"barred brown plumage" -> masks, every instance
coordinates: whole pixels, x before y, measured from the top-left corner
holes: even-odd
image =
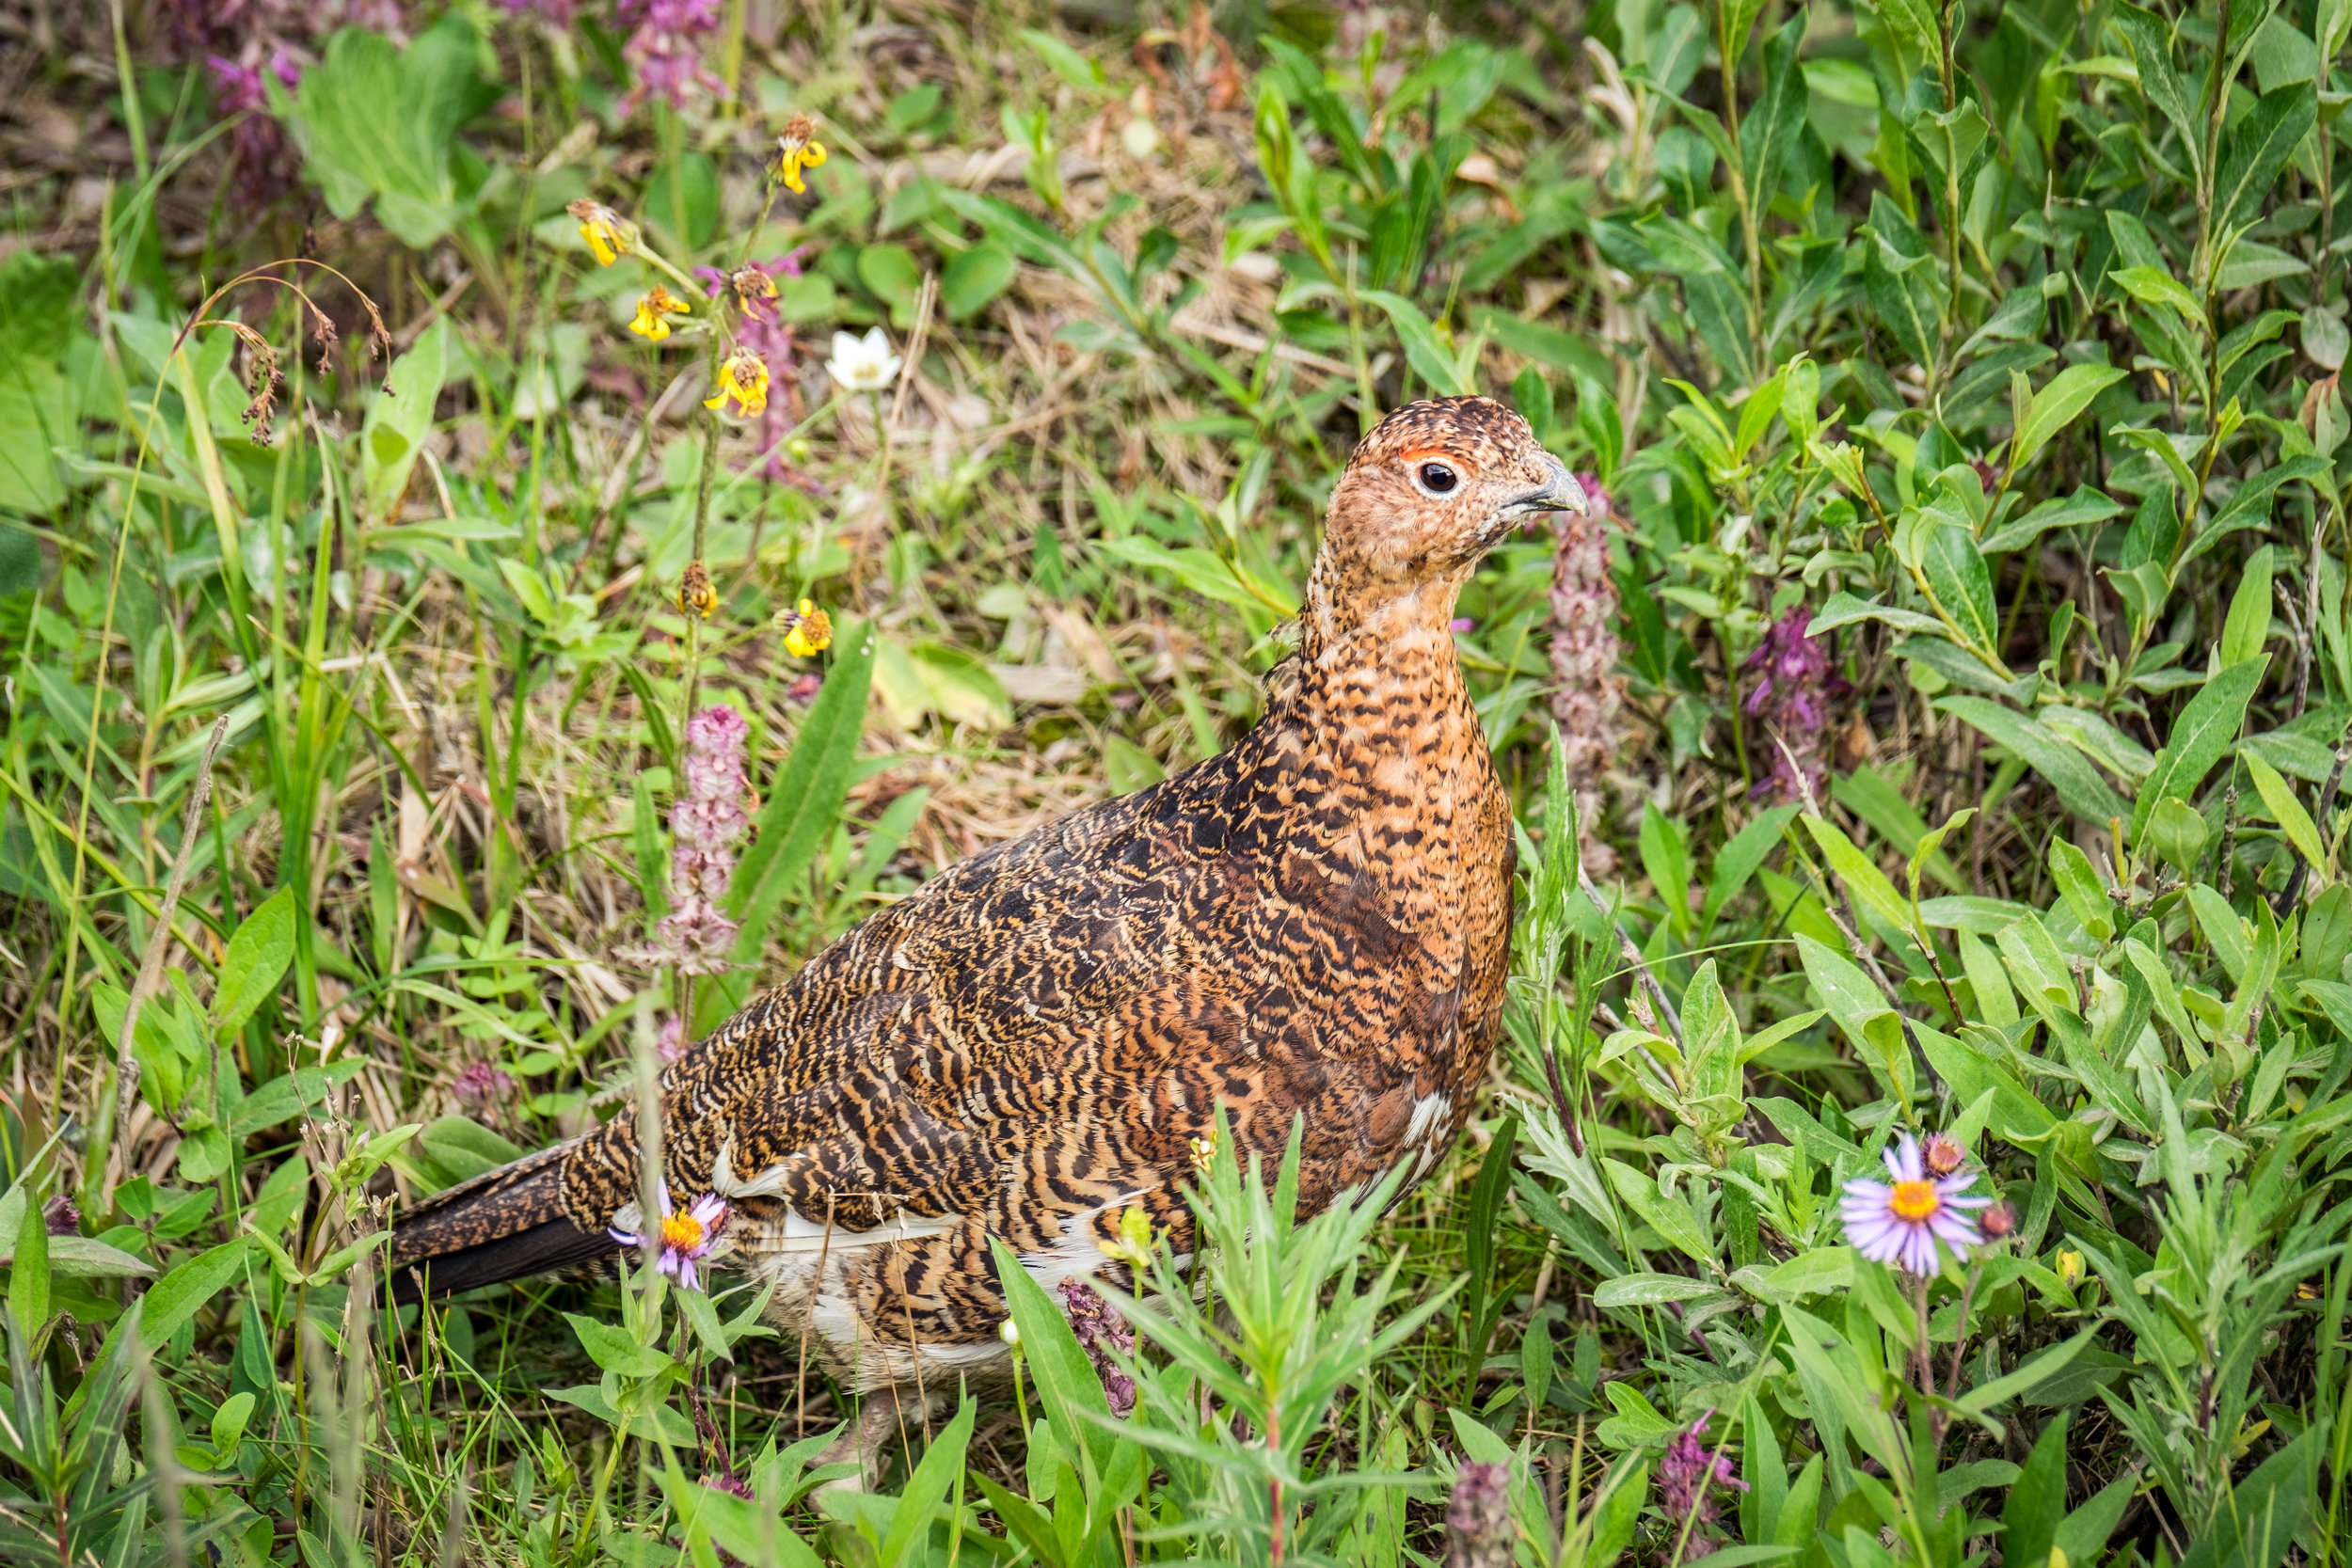
[[[1005,1308],[987,1239],[1000,1237],[1042,1282],[1127,1276],[1103,1251],[1131,1203],[1187,1252],[1192,1148],[1224,1107],[1241,1152],[1278,1152],[1303,1116],[1302,1210],[1310,1212],[1409,1160],[1424,1175],[1460,1131],[1499,1028],[1510,930],[1511,815],[1459,671],[1449,627],[1460,584],[1506,530],[1536,513],[1583,507],[1583,491],[1515,412],[1481,397],[1408,404],[1364,437],[1334,488],[1295,653],[1270,674],[1265,717],[1228,752],[964,862],[862,924],[663,1072],[662,1167],[672,1193],[726,1196],[733,1264],[779,1282],[771,1312],[865,1389],[943,1382],[998,1364]],[[425,1201],[396,1226],[393,1263],[402,1294],[469,1288],[611,1252],[608,1226],[632,1227],[640,1177],[634,1119],[625,1115],[587,1136]]]

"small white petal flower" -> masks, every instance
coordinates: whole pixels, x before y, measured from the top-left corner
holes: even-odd
[[[902,367],[902,357],[892,351],[884,330],[877,325],[861,338],[840,330],[834,334],[832,355],[826,362],[826,372],[839,389],[851,392],[874,392],[890,386]]]

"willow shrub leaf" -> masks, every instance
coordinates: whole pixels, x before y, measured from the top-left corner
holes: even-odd
[[[2268,667],[2265,654],[2227,667],[2202,686],[2175,720],[2164,748],[2157,752],[2155,768],[2142,784],[2131,814],[2131,840],[2136,843],[2156,802],[2170,797],[2188,801],[2213,766],[2232,748],[2244,722],[2247,706]]]

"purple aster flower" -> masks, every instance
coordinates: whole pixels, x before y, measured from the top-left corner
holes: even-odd
[[[1859,1178],[1846,1182],[1839,1211],[1851,1243],[1865,1257],[1883,1263],[1898,1264],[1917,1278],[1931,1278],[1939,1270],[1937,1241],[1942,1241],[1958,1259],[1965,1259],[1964,1248],[1982,1244],[1983,1238],[1965,1212],[1989,1206],[1991,1197],[1963,1196],[1978,1178],[1965,1169],[1938,1179],[1926,1168],[1918,1143],[1910,1133],[1901,1133],[1895,1148],[1882,1151],[1893,1184]]]
[[[715,1194],[705,1194],[683,1212],[673,1210],[666,1182],[658,1183],[658,1197],[662,1211],[658,1224],[650,1229],[634,1233],[610,1227],[609,1234],[621,1244],[659,1253],[658,1270],[675,1278],[685,1289],[698,1289],[697,1262],[710,1256],[728,1215],[728,1205]]]
[[[1711,1408],[1670,1443],[1656,1473],[1665,1513],[1678,1529],[1686,1519],[1691,1523],[1692,1556],[1700,1555],[1707,1529],[1719,1518],[1719,1503],[1712,1491],[1718,1485],[1746,1492],[1750,1485],[1740,1479],[1726,1455],[1709,1454],[1702,1437],[1714,1412]]]
[[[1110,1414],[1124,1418],[1133,1412],[1136,1402],[1136,1387],[1132,1379],[1120,1367],[1112,1352],[1133,1354],[1135,1342],[1133,1331],[1103,1297],[1086,1281],[1071,1279],[1058,1284],[1063,1308],[1074,1334],[1101,1378]]]

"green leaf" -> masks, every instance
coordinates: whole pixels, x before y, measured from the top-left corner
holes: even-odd
[[[988,1238],[1009,1314],[1019,1334],[1021,1351],[1044,1412],[1082,1469],[1089,1464],[1098,1475],[1106,1466],[1117,1436],[1108,1429],[1110,1418],[1100,1377],[1076,1339],[1064,1312],[1001,1238]]]
[[[1951,522],[1930,526],[1920,565],[1936,601],[1971,645],[1985,657],[1998,661],[1999,622],[1990,569],[1968,532]]]
[[[2002,1513],[2002,1544],[2005,1560],[2026,1568],[2045,1562],[2066,1512],[2068,1482],[2066,1471],[2069,1414],[2062,1412],[2046,1425],[2009,1493]]]
[[[2079,486],[2071,496],[2048,500],[1987,534],[1979,545],[1987,555],[2020,549],[2049,530],[2093,525],[2122,514],[2123,506],[2091,485]]]
[[[876,635],[871,624],[845,628],[834,642],[835,657],[786,760],[771,784],[752,847],[745,851],[730,880],[723,905],[742,924],[734,953],[735,962],[758,970],[769,928],[787,895],[798,891],[805,871],[832,836],[845,804],[870,690]]]
[[[1397,294],[1382,290],[1363,290],[1359,296],[1379,308],[1390,319],[1396,330],[1409,366],[1436,396],[1464,395],[1475,390],[1452,355],[1438,341],[1434,325],[1415,303]]]
[[[2223,669],[2247,660],[2261,653],[2270,627],[2274,548],[2266,544],[2255,550],[2247,562],[2232,600],[2220,643],[2220,659]]]
[[[212,1297],[242,1274],[252,1242],[249,1236],[240,1236],[186,1260],[168,1272],[141,1298],[138,1308],[139,1334],[148,1352],[159,1351]]]
[[[2127,815],[2128,806],[2106,784],[2087,756],[2035,721],[1989,699],[1970,696],[1951,696],[1937,700],[1936,709],[1954,714],[2032,768],[2050,784],[2066,808],[2077,816],[2098,824]]]
[[[253,911],[230,937],[211,1008],[211,1022],[217,1037],[225,1041],[233,1037],[278,987],[294,955],[297,910],[294,888],[283,887]]]
[[[1808,638],[1857,621],[1876,620],[1908,632],[1942,638],[1947,630],[1942,623],[1930,614],[1865,601],[1849,592],[1841,591],[1834,594],[1823,604],[1807,626]]]
[[[1082,92],[1100,95],[1104,89],[1105,78],[1102,66],[1053,34],[1033,28],[1023,28],[1017,33],[1023,42],[1038,55],[1056,74]]]
[[[1787,827],[1801,808],[1782,805],[1760,813],[1724,846],[1714,860],[1703,919],[1710,924],[1727,903],[1740,892],[1779,842]]]
[[[2290,844],[2314,870],[2325,872],[2328,860],[2316,825],[2295,794],[2292,785],[2267,762],[2251,751],[2244,751],[2242,758],[2273,820],[2279,824]]]
[[[991,242],[978,244],[948,262],[942,275],[940,299],[952,321],[968,321],[1006,291],[1017,276],[1018,262],[1010,251],[1001,245]]]
[[[456,335],[445,316],[437,318],[392,365],[386,378],[391,389],[370,398],[360,435],[362,511],[369,521],[380,524],[396,522],[400,504],[432,428],[438,396],[451,372]]]
[[[1689,894],[1691,869],[1689,853],[1680,829],[1652,802],[1645,802],[1638,841],[1643,864],[1666,909],[1667,918],[1678,928],[1687,927],[1690,919]]]
[[[2061,431],[2082,414],[2104,389],[2125,377],[2127,372],[2111,366],[2080,364],[2065,368],[2033,396],[2014,437],[2012,467],[2020,469]],[[2122,509],[2107,501],[2110,515]],[[2087,493],[2106,500],[2095,489]]]
[[[1715,1251],[1687,1203],[1661,1194],[1651,1177],[1619,1161],[1604,1158],[1600,1164],[1624,1202],[1647,1225],[1674,1247],[1704,1265],[1714,1266]]]
[[[643,1344],[618,1326],[566,1311],[564,1315],[572,1326],[583,1349],[600,1370],[628,1377],[648,1378],[660,1374],[674,1365],[672,1358],[665,1351]]]
[[[933,1438],[899,1493],[887,1534],[882,1542],[878,1560],[881,1568],[901,1568],[918,1549],[928,1546],[933,1522],[952,1485],[963,1473],[965,1451],[976,1421],[977,1402],[966,1393],[952,1422]]]
[[[2227,232],[2254,217],[2297,146],[2311,132],[2317,115],[2317,95],[2312,83],[2296,83],[2264,94],[2237,125],[2215,182],[2212,209],[2214,232]]]
[[[353,1058],[310,1068],[304,1068],[274,1079],[239,1101],[228,1116],[229,1132],[238,1137],[283,1123],[323,1103],[326,1090],[358,1075],[368,1065],[365,1059]]]
[[[2131,816],[2130,842],[2136,845],[2155,803],[2169,797],[2189,801],[2211,768],[2234,744],[2248,705],[2267,669],[2268,657],[2265,655],[2225,667],[2192,697],[2174,722],[2165,747],[2157,753],[2155,768],[2141,784]]]
[[[21,1334],[37,1336],[48,1322],[51,1295],[50,1244],[43,1205],[37,1200],[39,1194],[20,1181],[25,1195],[11,1252],[8,1306]]]
[[[1603,1308],[1648,1307],[1720,1296],[1724,1293],[1719,1285],[1683,1275],[1651,1273],[1636,1273],[1604,1282],[1594,1291],[1593,1304]]]
[[[2087,854],[2071,841],[2054,835],[2049,844],[2049,863],[2061,895],[2079,925],[2095,939],[2104,941],[2113,935],[2113,906]]]
[[[2128,293],[2144,304],[2161,306],[2174,311],[2183,322],[2202,331],[2206,324],[2201,300],[2185,285],[2158,267],[2141,265],[2113,271],[2107,276]]]
[[[1753,200],[1769,205],[1781,187],[1782,176],[1809,112],[1809,91],[1799,57],[1801,41],[1806,30],[1804,14],[1798,12],[1768,39],[1763,52],[1761,90],[1742,117],[1740,138],[1741,157]],[[1757,8],[1756,0],[1732,0],[1743,8],[1752,22]]]
[[[305,72],[291,108],[308,156],[305,171],[321,183],[330,211],[349,219],[372,195],[382,224],[411,249],[428,249],[453,227],[461,213],[452,161],[458,130],[496,96],[495,86],[479,81],[474,69],[481,40],[464,11],[453,9],[403,50],[380,33],[346,27],[328,40],[323,60]]]
[[[1833,823],[1820,816],[1805,816],[1802,821],[1861,913],[1890,934],[1899,934],[1910,929],[1910,905],[1887,877]]]
[[[2141,95],[2169,119],[2180,135],[2178,144],[2195,174],[2201,168],[2203,150],[2202,127],[2190,87],[2170,63],[2169,43],[2171,27],[2166,19],[2130,4],[2118,4],[2113,17],[2132,54]]]

